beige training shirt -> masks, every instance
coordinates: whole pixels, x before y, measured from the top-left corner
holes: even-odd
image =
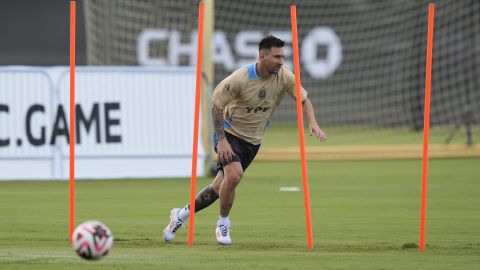
[[[259,77],[256,72],[256,63],[254,63],[238,69],[220,83],[215,89],[213,93],[213,103],[218,107],[224,109],[225,131],[230,133],[252,144],[257,145],[261,143],[266,128],[269,124],[272,114],[281,102],[286,92],[295,99],[295,83],[294,74],[284,66],[276,73],[266,79]],[[307,98],[307,91],[302,87],[302,102]]]

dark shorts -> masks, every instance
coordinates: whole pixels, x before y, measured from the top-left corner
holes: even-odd
[[[255,157],[261,145],[254,145],[247,142],[225,131],[225,133],[227,140],[230,144],[232,149],[235,154],[231,162],[240,162],[244,172],[246,170]],[[222,170],[223,172],[223,167],[229,163],[223,163],[219,160],[217,160],[217,170]],[[214,138],[215,150],[217,153],[217,146],[218,140],[216,134],[214,134]]]

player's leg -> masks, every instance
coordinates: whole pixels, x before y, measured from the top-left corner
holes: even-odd
[[[242,166],[240,162],[232,162],[224,166],[224,176],[220,186],[219,194],[220,202],[220,216],[217,222],[216,234],[217,242],[224,245],[231,245],[231,238],[229,233],[230,227],[229,214],[234,202],[235,196],[235,190],[241,180],[243,176],[243,170]]]
[[[235,190],[241,180],[243,176],[243,170],[240,162],[232,162],[225,166],[224,169],[225,175],[221,183],[219,191],[220,203],[220,217],[228,217],[229,214],[234,201],[235,195]]]
[[[220,169],[219,169],[215,178],[210,186],[211,186],[214,191],[215,191],[217,195],[219,194],[220,186],[223,181],[224,175],[223,168],[222,168]]]
[[[195,213],[209,206],[216,201],[219,197],[219,191],[220,185],[223,179],[223,171],[219,170],[215,178],[211,184],[207,186],[201,191],[196,195],[195,202]],[[179,217],[182,221],[186,221],[190,214],[190,204],[188,204],[183,208],[179,211]]]
[[[216,176],[211,185],[209,185],[197,194],[195,201],[195,213],[209,206],[218,199],[219,188],[223,179],[223,171],[219,170]],[[163,238],[165,242],[169,242],[173,241],[176,232],[183,224],[188,218],[190,214],[190,204],[188,204],[182,208],[176,208],[172,209],[170,216],[170,221],[165,228],[163,232]]]

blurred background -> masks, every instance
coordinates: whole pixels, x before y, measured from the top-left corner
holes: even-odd
[[[480,2],[475,0],[447,1],[388,0],[382,1],[365,0],[241,1],[214,0],[206,2],[202,106],[202,139],[207,164],[213,160],[210,120],[210,96],[216,84],[237,68],[255,61],[258,53],[257,44],[264,35],[273,34],[286,41],[287,66],[292,68],[292,44],[289,5],[297,4],[298,27],[302,84],[307,90],[316,110],[317,120],[329,137],[329,143],[320,146],[314,139],[307,140],[307,153],[310,160],[319,159],[339,160],[420,158],[423,140],[423,119],[428,2],[436,4],[432,78],[430,151],[431,157],[455,157],[480,156],[480,150],[477,146],[480,134],[480,91],[479,87],[480,39]],[[195,66],[198,1],[185,0],[171,1],[143,0],[77,0],[77,64],[83,66],[112,66],[178,68]],[[0,1],[0,65],[64,66],[69,64],[69,6],[67,1],[59,0]],[[298,160],[298,141],[295,103],[287,97],[275,114],[268,130],[258,159],[266,160]],[[166,91],[175,91],[175,86],[163,85]],[[174,129],[161,132],[174,134]]]
[[[56,0],[50,0],[40,1],[30,0],[8,1],[0,1],[0,31],[1,35],[0,50],[0,65],[28,65],[39,66],[62,65],[69,65],[69,8],[68,1]],[[85,23],[83,9],[84,1],[77,1],[77,64],[82,65],[86,64]]]

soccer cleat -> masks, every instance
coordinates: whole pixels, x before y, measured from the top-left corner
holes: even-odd
[[[216,238],[218,243],[222,245],[231,245],[232,241],[229,233],[230,229],[230,226],[228,225],[217,225],[216,230]]]
[[[178,229],[182,227],[183,223],[184,222],[179,219],[179,213],[181,209],[179,208],[175,208],[171,210],[170,218],[170,222],[169,223],[163,231],[163,238],[165,242],[171,242],[175,238],[175,234]]]

